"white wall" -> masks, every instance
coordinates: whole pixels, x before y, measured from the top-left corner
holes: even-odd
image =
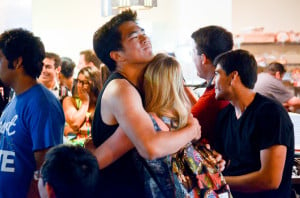
[[[138,11],[138,17],[142,26],[150,36],[153,44],[154,51],[175,51],[178,58],[183,66],[185,74],[190,78],[195,77],[194,66],[189,55],[190,47],[190,37],[191,33],[202,26],[214,24],[223,26],[234,33],[238,33],[242,30],[250,26],[261,26],[265,27],[265,31],[270,31],[275,32],[279,30],[288,30],[300,31],[300,12],[296,9],[300,8],[300,0],[252,0],[252,1],[240,0],[158,0],[158,7],[148,10]],[[112,17],[101,17],[101,0],[0,0],[0,31],[10,28],[20,26],[32,30],[37,35],[41,37],[47,51],[52,51],[57,53],[62,56],[70,56],[77,64],[80,51],[85,49],[92,48],[92,36],[96,29]]]
[[[32,28],[32,14],[31,16],[32,11],[31,6],[32,8],[31,0],[0,0],[0,32],[2,32],[5,30],[13,28],[22,27],[31,30]]]
[[[253,0],[249,1],[243,0],[232,0],[232,29],[234,33],[239,33],[247,28],[256,26],[260,27],[264,27],[264,31],[267,32],[288,31],[293,30],[300,33],[300,11],[299,13],[300,5],[300,0]]]
[[[93,34],[98,27],[110,19],[112,17],[101,17],[101,0],[32,0],[32,21],[33,31],[42,38],[47,51],[51,51],[56,52],[62,56],[69,56],[77,63],[80,51],[88,48],[92,48],[92,38]],[[158,7],[148,10],[138,11],[138,17],[142,26],[150,36],[153,43],[153,47],[155,51],[174,51],[178,46],[186,44],[192,32],[202,26],[209,24],[219,24],[231,28],[231,0],[214,0],[210,1],[200,0],[158,0]],[[215,15],[211,10],[222,12],[222,15]]]

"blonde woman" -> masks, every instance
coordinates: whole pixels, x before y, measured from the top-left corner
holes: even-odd
[[[180,65],[175,58],[161,53],[162,54],[157,54],[148,66],[145,72],[143,85],[145,97],[145,108],[147,112],[150,112],[156,116],[164,120],[168,120],[170,130],[175,129],[181,128],[187,124],[188,116],[190,113],[190,108],[191,108],[188,97],[186,95],[183,84],[183,78]]]
[[[144,95],[144,101],[145,109],[149,114],[153,122],[156,131],[167,131],[176,130],[182,128],[187,124],[190,113],[190,105],[189,100],[184,90],[183,78],[179,62],[173,57],[169,56],[166,54],[157,54],[149,64],[148,64],[143,77],[143,82],[141,83]],[[158,159],[148,160],[141,157],[135,162],[137,162],[136,166],[139,171],[140,175],[144,181],[144,185],[145,197],[184,197],[189,196],[193,197],[194,192],[190,193],[180,182],[186,178],[179,178],[180,174],[173,173],[173,159],[175,160],[173,155],[168,155]],[[94,151],[101,170],[113,162],[133,147],[133,145],[128,138],[126,142],[124,136],[126,136],[119,127],[116,132],[104,143]],[[123,149],[127,146],[127,150]]]

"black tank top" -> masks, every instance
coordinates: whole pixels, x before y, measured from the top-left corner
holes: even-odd
[[[143,197],[143,182],[140,176],[136,167],[136,161],[139,160],[138,155],[136,149],[132,149],[132,150],[128,152],[119,159],[109,166],[102,170],[100,170],[101,180],[99,188],[100,193],[101,197]],[[111,75],[105,83],[102,90],[99,94],[95,110],[91,133],[94,144],[97,147],[110,137],[115,131],[119,125],[108,125],[103,122],[101,114],[101,101],[103,93],[107,86],[112,80],[117,79],[127,79],[119,73],[112,73]]]

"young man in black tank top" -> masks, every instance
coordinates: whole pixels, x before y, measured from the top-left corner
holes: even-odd
[[[95,152],[101,169],[114,161],[114,163],[102,171],[103,182],[101,183],[104,197],[113,197],[118,195],[122,195],[126,197],[143,197],[142,183],[137,179],[131,152],[130,150],[135,147],[139,154],[146,159],[155,159],[175,152],[192,140],[196,140],[200,138],[200,127],[196,119],[190,117],[187,127],[177,131],[156,133],[148,113],[144,110],[141,96],[137,89],[139,82],[147,63],[153,58],[151,42],[142,28],[137,25],[136,20],[136,13],[128,10],[113,18],[98,30],[94,33],[94,50],[103,63],[107,65],[111,71],[115,71],[107,81],[98,99],[92,129],[92,136],[95,147],[106,144],[106,149],[97,149]],[[114,142],[114,136],[122,136],[123,142],[127,143],[125,147],[118,148],[118,142]]]

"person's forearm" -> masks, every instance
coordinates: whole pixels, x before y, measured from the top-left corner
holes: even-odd
[[[75,130],[79,130],[80,127],[85,120],[86,118],[86,114],[88,110],[89,106],[89,104],[87,103],[82,103],[81,107],[68,118],[67,119],[69,125]]]
[[[233,191],[243,192],[247,193],[247,192],[251,193],[258,192],[275,189],[279,187],[272,181],[272,179],[268,175],[259,173],[259,171],[258,171],[239,176],[225,176],[225,179],[228,184]]]
[[[100,170],[108,166],[118,159],[134,147],[130,140],[122,130],[121,128],[118,128],[113,135],[108,138],[105,142],[94,150],[92,151],[95,156],[96,156]]]
[[[150,160],[166,156],[174,153],[178,151],[179,149],[184,147],[184,146],[195,138],[195,132],[189,127],[176,131],[166,131],[158,132],[155,137],[152,138],[145,142],[142,148],[143,149],[137,149],[140,155],[145,158]]]

